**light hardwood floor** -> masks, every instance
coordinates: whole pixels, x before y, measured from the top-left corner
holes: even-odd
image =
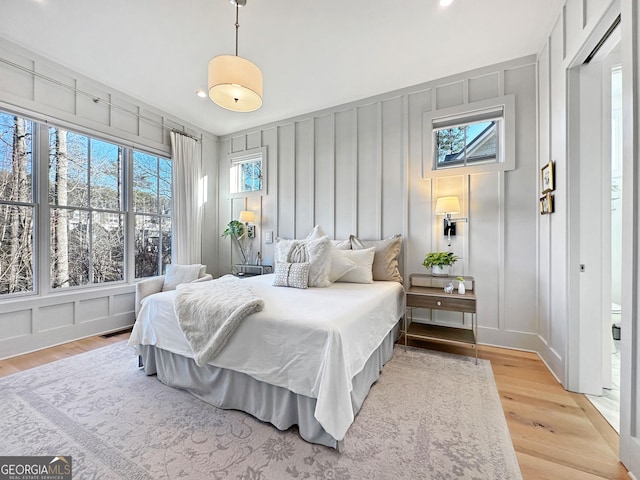
[[[618,435],[584,396],[565,391],[535,354],[493,347],[479,346],[479,357],[490,361],[521,470],[525,480],[567,480],[628,479],[625,469],[617,459],[618,445]],[[32,353],[0,361],[0,377],[127,339],[129,331],[107,337],[93,337]],[[414,346],[426,347],[459,354],[473,354],[472,349],[450,345],[421,342],[412,342]]]

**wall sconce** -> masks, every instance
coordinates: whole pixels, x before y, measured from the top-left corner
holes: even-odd
[[[456,222],[459,221],[467,222],[468,218],[452,218],[452,215],[459,214],[461,209],[459,200],[457,196],[437,197],[436,208],[436,215],[444,215],[444,233],[448,238],[448,246],[451,246],[451,235],[456,235]]]
[[[255,225],[251,225],[255,220],[255,215],[253,211],[240,211],[239,221],[244,224],[246,229],[248,238],[255,238]]]

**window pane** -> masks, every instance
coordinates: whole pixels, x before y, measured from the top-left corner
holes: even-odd
[[[134,198],[134,211],[146,213],[158,213],[158,158],[150,155],[139,152],[134,152],[133,180]]]
[[[437,168],[464,165],[465,131],[467,127],[457,127],[435,130],[435,137],[437,160]]]
[[[121,166],[122,158],[120,148],[116,145],[108,143],[103,141],[92,139],[90,143],[91,147],[90,179],[91,181],[91,206],[95,208],[115,210],[121,210],[121,199],[122,185]]]
[[[34,207],[0,204],[0,246],[0,294],[33,291],[33,217]]]
[[[497,157],[497,121],[488,121],[471,124],[467,127],[466,136],[466,151],[467,163],[478,163],[495,162]]]
[[[159,161],[159,191],[160,213],[164,215],[171,215],[172,209],[172,162],[166,159],[160,158]]]
[[[171,218],[167,217],[163,217],[161,221],[162,263],[162,272],[164,272],[166,265],[171,263],[171,254],[172,252],[171,247],[172,239]]]
[[[160,238],[159,217],[143,215],[136,215],[135,224],[135,277],[138,278],[159,275],[158,269],[159,265],[159,253],[160,255],[159,242]]]
[[[64,288],[72,286],[85,285],[89,283],[89,248],[90,216],[88,212],[78,210],[61,208],[52,208],[50,220],[51,235],[50,239],[51,275],[51,288]]]
[[[19,117],[0,112],[0,199],[19,202],[32,202],[32,122]]]
[[[50,159],[49,178],[49,200],[52,205],[88,207],[88,163],[88,150],[89,138],[61,129],[51,128],[49,136]]]
[[[123,214],[100,212],[93,212],[92,233],[92,255],[93,283],[101,283],[115,281],[120,281],[124,279],[124,225],[125,219]]]

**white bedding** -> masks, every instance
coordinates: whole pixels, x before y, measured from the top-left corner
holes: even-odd
[[[247,317],[224,348],[210,364],[248,374],[260,381],[286,388],[296,393],[317,399],[315,417],[325,430],[337,440],[341,441],[354,418],[350,400],[351,380],[363,367],[366,361],[404,313],[404,292],[401,284],[394,282],[375,282],[371,284],[336,283],[326,288],[297,289],[272,286],[274,275],[263,275],[244,279],[264,301],[264,309]],[[129,345],[149,344],[193,359],[193,353],[178,325],[173,306],[175,291],[157,293],[144,299],[129,341]]]

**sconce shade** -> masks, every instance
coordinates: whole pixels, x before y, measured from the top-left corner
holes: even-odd
[[[436,207],[436,215],[456,214],[460,213],[460,205],[459,200],[457,196],[448,196],[444,197],[437,198]]]
[[[253,211],[242,211],[240,212],[239,221],[242,223],[253,223],[255,219],[255,215]]]
[[[250,61],[242,57],[233,55],[219,55],[210,60],[208,67],[208,86],[209,96],[214,103],[226,109],[238,112],[249,112],[257,110],[262,106],[263,84],[263,76],[260,68]]]

